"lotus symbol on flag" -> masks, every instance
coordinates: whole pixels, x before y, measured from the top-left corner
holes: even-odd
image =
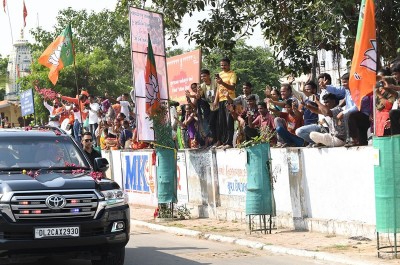
[[[360,65],[361,66],[365,67],[373,71],[377,70],[376,69],[376,60],[377,54],[376,49],[377,45],[376,40],[371,40],[372,48],[365,51],[364,55],[365,57],[362,61]]]
[[[159,93],[159,87],[157,78],[152,74],[150,74],[148,83],[146,83],[146,104],[148,104],[151,106],[153,105],[156,100],[158,100],[157,93]]]
[[[59,65],[59,61],[61,53],[62,45],[64,44],[60,44],[57,48],[50,56],[48,60],[50,63],[56,66],[58,66]]]

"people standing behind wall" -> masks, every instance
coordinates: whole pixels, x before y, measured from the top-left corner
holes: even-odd
[[[191,86],[192,94],[190,91],[186,91],[187,103],[191,105],[193,109],[196,113],[198,121],[197,122],[197,130],[196,132],[199,146],[209,146],[208,140],[210,136],[209,123],[210,110],[210,106],[205,97],[205,93],[199,86],[197,83],[192,83]]]
[[[256,94],[252,94],[252,84],[249,82],[245,82],[243,85],[243,94],[240,95],[232,100],[235,105],[242,105],[243,109],[247,109],[248,108],[247,101],[248,96],[253,95],[254,95],[256,103],[257,105],[260,100],[259,101],[259,96]],[[229,97],[229,95],[226,96]]]
[[[125,120],[123,120],[122,123],[122,130],[119,139],[119,141],[121,148],[126,149],[130,149],[131,147],[131,143],[133,136],[133,134],[129,126],[129,121]]]
[[[346,147],[357,146],[368,145],[368,130],[371,126],[371,122],[373,119],[373,92],[363,97],[361,103],[360,109],[350,113],[349,117],[348,122],[349,135],[352,140],[345,144]]]
[[[217,142],[215,147],[224,146],[224,148],[228,148],[233,146],[234,122],[233,117],[227,112],[226,106],[227,98],[225,92],[228,92],[230,98],[235,98],[235,88],[237,81],[237,77],[235,72],[231,70],[230,65],[230,60],[227,58],[223,58],[220,62],[221,72],[215,76],[216,81],[218,85],[217,95],[214,102],[214,107],[219,106],[218,117]]]
[[[381,77],[377,83],[375,90],[375,106],[376,110],[375,123],[375,136],[386,136],[391,134],[390,129],[390,122],[389,113],[392,109],[393,105],[396,100],[398,93],[389,87],[396,84],[395,79],[390,76]]]
[[[349,118],[351,113],[359,111],[351,96],[351,94],[349,86],[349,74],[347,73],[341,77],[341,79],[342,86],[345,90],[345,105],[344,110],[339,113],[337,117],[338,119],[343,121],[346,129],[346,143],[350,146],[354,145],[354,141],[358,141],[358,139],[351,139],[350,133],[349,122]],[[355,137],[358,133],[354,131],[353,130],[351,134]],[[351,128],[354,129],[354,127]]]
[[[281,94],[279,89],[275,88],[273,88],[270,93],[271,94],[266,94],[266,98],[264,100],[271,115],[276,116],[276,113],[279,113],[282,109],[282,107],[275,104],[273,103],[276,102],[282,102]]]
[[[346,133],[344,124],[342,120],[338,118],[338,113],[342,112],[342,108],[338,105],[340,100],[333,94],[329,93],[322,96],[323,104],[317,99],[315,101],[318,106],[318,112],[323,115],[327,117],[331,117],[328,122],[329,129],[329,133],[319,132],[314,131],[310,133],[310,137],[315,144],[316,145],[322,145],[332,147],[336,147],[345,145]],[[309,108],[314,110],[314,106],[310,105]]]
[[[96,139],[96,141],[94,141],[94,145],[97,146],[99,145],[95,136],[95,132],[98,127],[100,111],[100,106],[96,101],[95,97],[91,95],[88,98],[88,99],[90,103],[88,105],[88,116],[89,130],[92,134],[93,139]]]
[[[241,114],[236,117],[234,116],[235,112],[231,110],[231,115],[239,121],[239,126],[244,129],[245,136],[245,140],[250,140],[254,137],[258,136],[258,130],[256,129],[251,125],[255,119],[259,116],[259,113],[257,107],[256,99],[255,95],[251,94],[249,94],[246,98],[246,108],[244,108]]]
[[[314,100],[319,99],[319,95],[317,93],[317,85],[314,81],[309,81],[305,83],[303,91],[306,96],[306,100],[303,102],[301,102],[300,109],[301,113],[303,111],[304,125],[295,130],[296,135],[305,140],[309,145],[310,148],[314,143],[310,137],[310,133],[313,131],[318,132],[322,132],[322,128],[318,123],[319,118],[317,113],[315,113],[309,108],[306,106],[311,106],[318,107]]]
[[[262,135],[261,131],[272,134],[275,131],[274,116],[270,114],[265,103],[266,102],[259,102],[257,105],[258,112],[259,114],[249,125],[249,127],[257,130],[257,132],[256,136]],[[271,145],[276,143],[276,137],[272,137],[270,143]],[[269,134],[264,136],[269,137]]]
[[[400,134],[400,106],[399,101],[400,103],[400,97],[398,97],[398,99],[393,105],[392,109],[389,114],[390,118],[389,123],[388,121],[387,127],[390,127],[391,131],[391,134],[394,135]],[[397,83],[396,85],[390,85],[389,88],[396,90],[399,94],[400,90],[400,85],[399,87],[400,79],[400,62],[396,62],[391,68],[392,75],[395,79]]]
[[[198,120],[197,115],[194,110],[192,105],[186,103],[185,108],[185,121],[184,119],[183,124],[187,129],[187,135],[188,141],[187,146],[192,149],[195,149],[199,147],[198,142],[196,138],[196,124]]]
[[[285,147],[289,146],[296,147],[300,147],[304,146],[304,140],[295,134],[295,130],[303,125],[303,114],[297,109],[299,108],[298,101],[292,98],[286,100],[284,108],[285,112],[280,112],[280,117],[275,118],[274,122],[276,130],[278,136],[278,140],[277,147]]]
[[[218,107],[213,104],[215,100],[217,92],[217,85],[214,79],[211,78],[209,69],[202,69],[200,77],[202,82],[200,85],[200,89],[204,92],[205,98],[209,106],[210,110],[208,121],[209,132],[206,146],[216,144],[217,134]]]

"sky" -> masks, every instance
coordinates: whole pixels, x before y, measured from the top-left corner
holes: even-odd
[[[79,10],[86,9],[90,11],[98,12],[104,9],[114,10],[117,0],[25,0],[25,4],[27,9],[28,15],[26,18],[26,26],[24,30],[24,36],[29,42],[33,42],[33,39],[29,32],[32,29],[36,28],[38,25],[46,30],[51,31],[56,23],[56,16],[58,15],[58,11],[71,7],[75,10]],[[12,49],[12,42],[10,26],[10,23],[14,42],[20,38],[20,33],[23,26],[23,0],[6,0],[7,5],[6,10],[10,14],[4,13],[3,6],[3,0],[0,0],[0,53],[3,57],[11,53]]]
[[[25,0],[25,4],[27,9],[28,15],[26,19],[26,26],[24,29],[24,39],[33,42],[33,39],[29,32],[32,29],[36,28],[38,25],[42,28],[48,31],[52,31],[56,22],[56,17],[59,11],[71,7],[75,10],[80,10],[85,9],[89,12],[91,11],[98,12],[104,9],[114,10],[116,4],[119,0]],[[7,5],[6,10],[6,14],[3,9],[3,0],[0,0],[0,54],[4,57],[10,54],[12,50],[12,42],[20,39],[21,31],[23,24],[23,0],[6,0]],[[183,26],[182,32],[187,32],[189,27],[196,27],[197,21],[207,14],[196,14],[194,18],[184,17]],[[259,30],[247,43],[256,46],[265,46],[265,43],[262,39]],[[194,43],[188,44],[182,33],[178,40],[178,47],[187,50],[194,49]],[[166,46],[171,46],[167,41]],[[12,30],[10,30],[10,23]],[[13,38],[10,37],[12,33]]]

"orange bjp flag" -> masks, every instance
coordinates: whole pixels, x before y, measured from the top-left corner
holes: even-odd
[[[74,63],[74,54],[72,40],[72,32],[71,27],[69,24],[58,37],[52,42],[38,59],[39,63],[46,67],[50,69],[48,77],[54,86],[58,80],[59,75],[59,71],[65,67]]]
[[[146,113],[149,115],[154,114],[156,109],[160,106],[160,92],[158,79],[157,75],[156,66],[150,35],[148,33],[148,38],[147,57],[146,66],[144,75],[146,89],[145,94],[146,92]]]
[[[361,101],[363,97],[372,92],[376,82],[377,54],[376,32],[375,19],[375,8],[373,0],[362,0],[360,11],[357,33],[354,51],[350,74],[349,85],[352,98],[360,111]]]

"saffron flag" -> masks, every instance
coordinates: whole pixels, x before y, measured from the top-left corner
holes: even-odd
[[[59,76],[59,71],[66,66],[71,65],[74,61],[74,55],[72,39],[72,32],[71,27],[69,24],[56,39],[56,40],[51,43],[43,53],[38,60],[40,64],[50,69],[48,76],[54,86],[56,84]]]
[[[3,0],[3,7],[5,14],[6,12],[6,0]]]
[[[157,75],[156,66],[150,35],[148,33],[147,61],[144,75],[146,90],[146,113],[149,115],[154,113],[159,106],[160,102],[160,97],[159,84]]]
[[[375,11],[374,0],[362,0],[360,11],[357,33],[354,51],[350,74],[349,85],[352,98],[360,111],[361,101],[363,97],[372,92],[376,82],[377,54],[376,32],[375,19]]]
[[[23,13],[24,27],[26,26],[26,20],[27,14],[28,16],[27,9],[25,3],[25,1],[23,1]]]

